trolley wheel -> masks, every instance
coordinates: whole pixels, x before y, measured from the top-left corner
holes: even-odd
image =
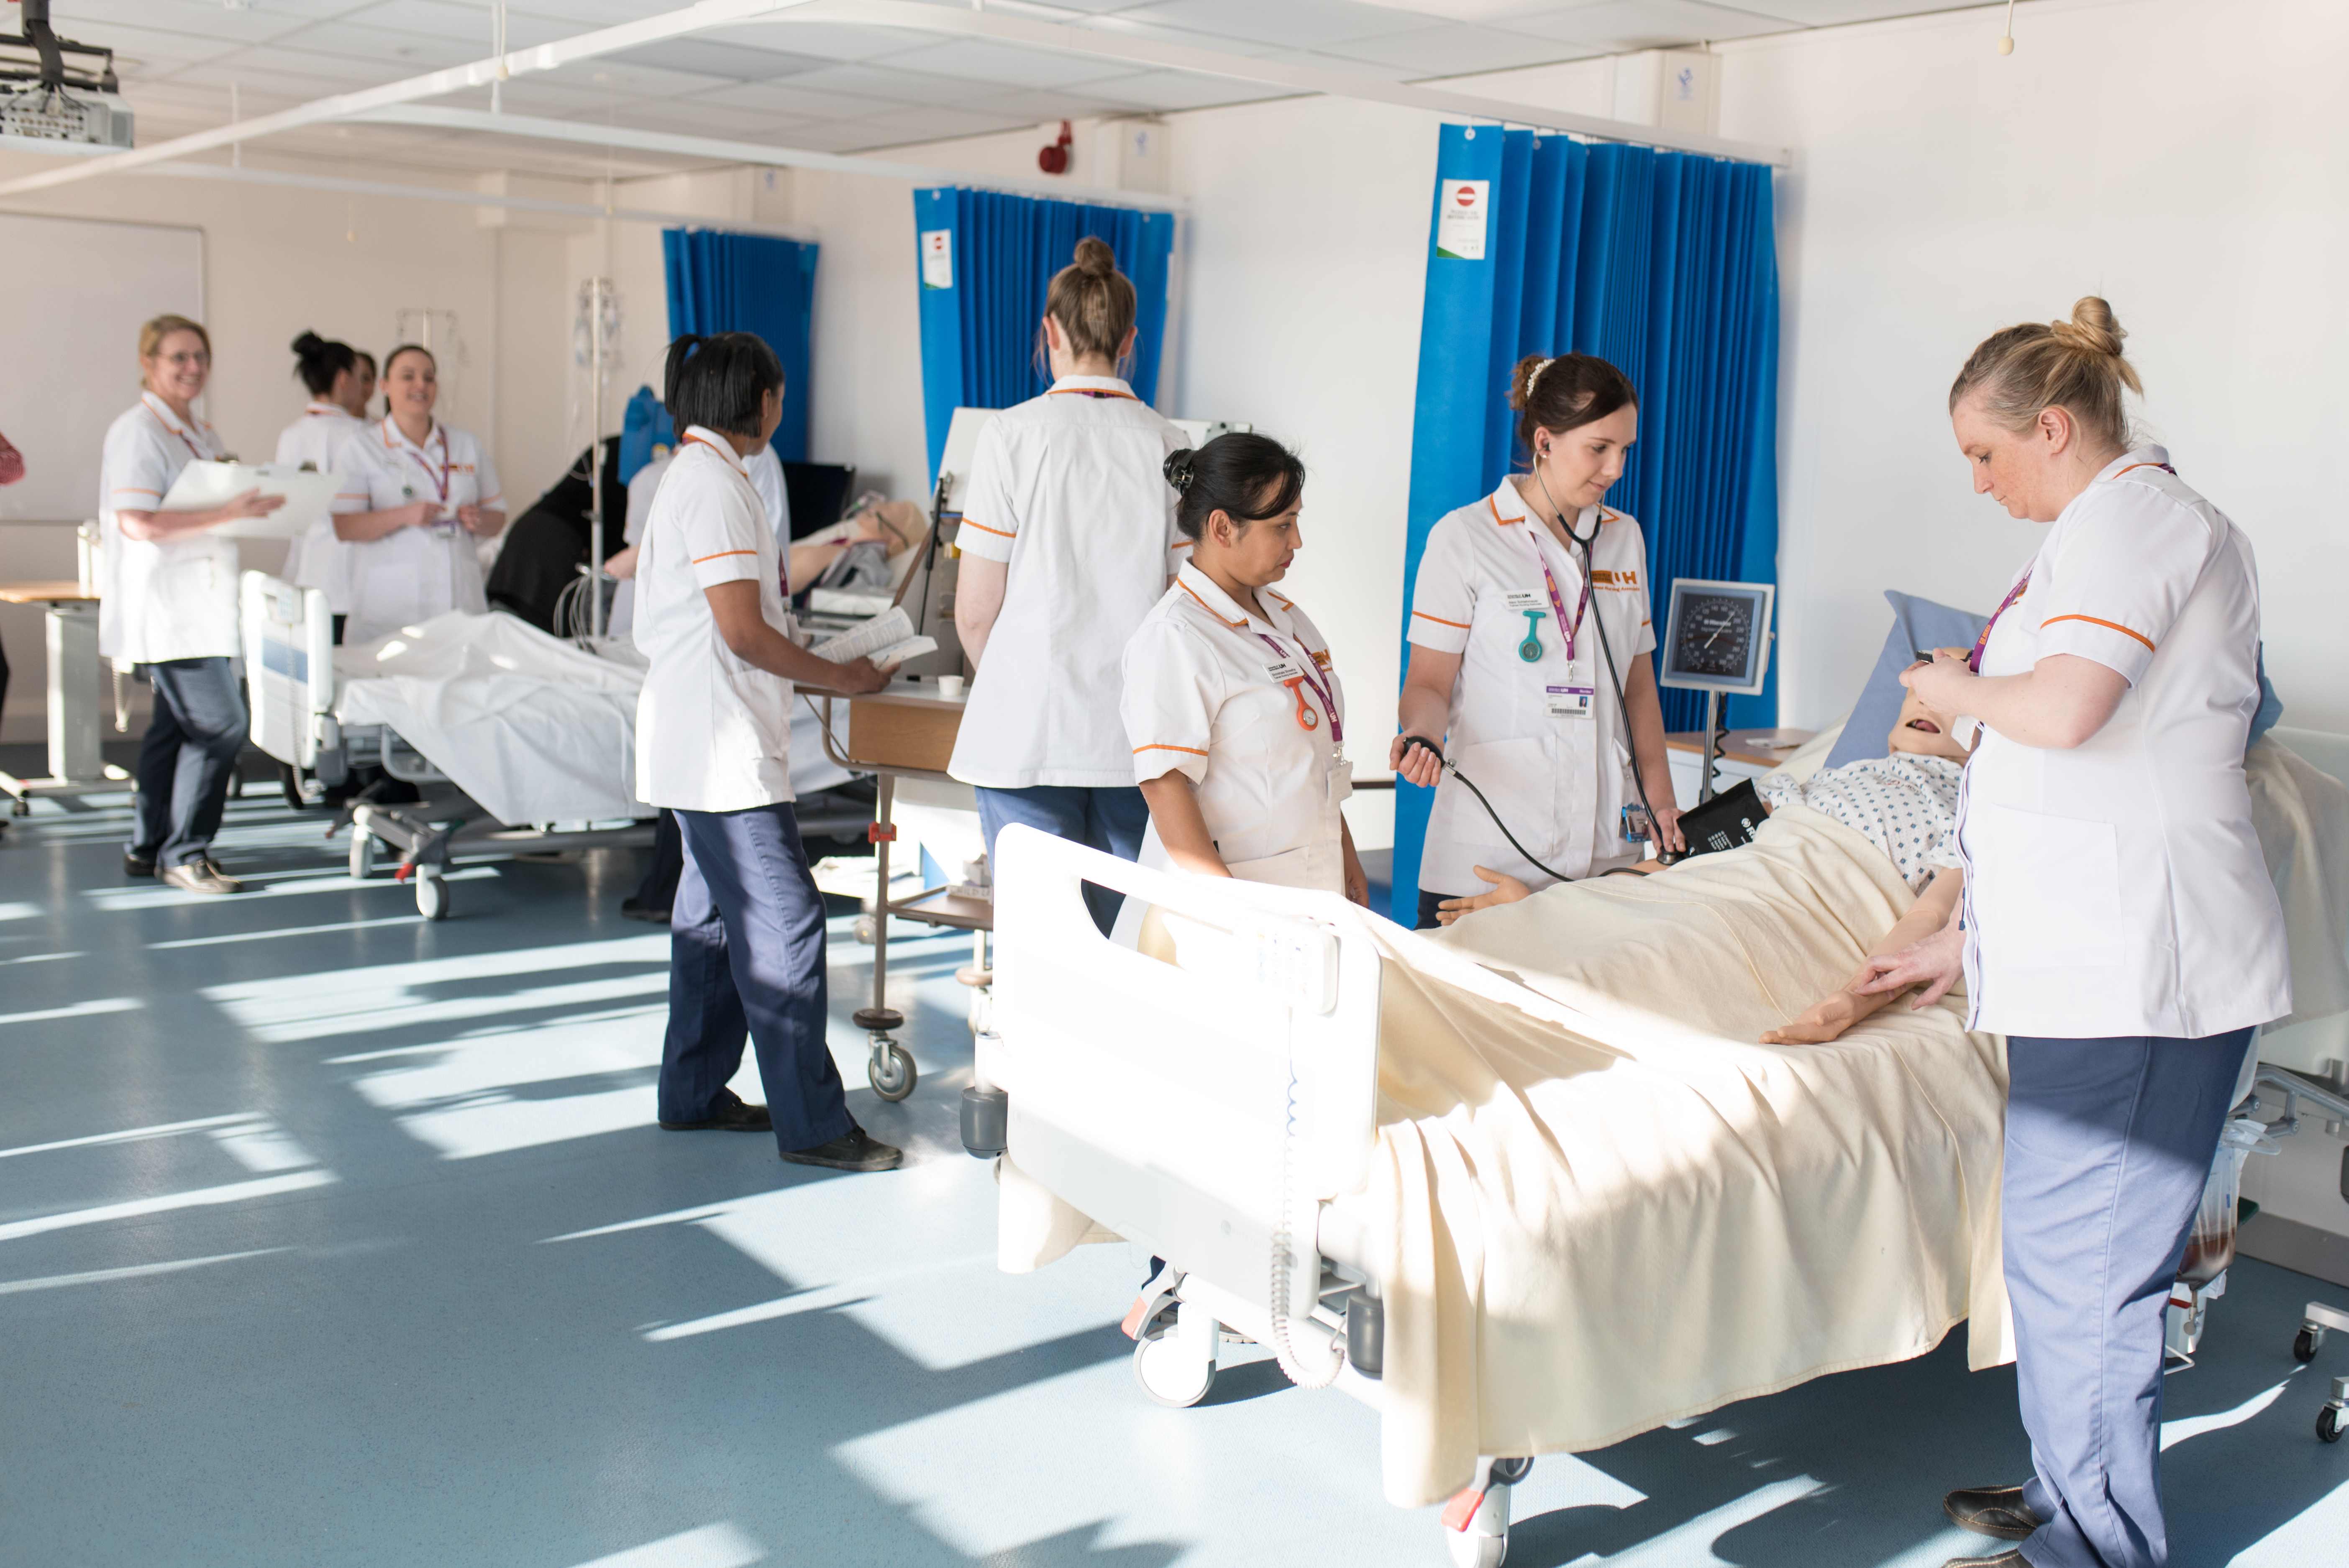
[[[371,877],[376,872],[377,845],[373,836],[363,828],[354,825],[348,856],[348,875],[354,879],[363,880]]]
[[[295,810],[304,810],[308,804],[304,795],[301,771],[295,764],[281,762],[278,765],[279,780],[282,794],[288,807]]]
[[[869,947],[877,943],[877,928],[875,918],[871,915],[859,915],[854,921],[853,929],[854,939],[859,943]]]
[[[419,913],[425,920],[435,921],[447,919],[450,911],[450,896],[444,877],[419,874],[414,879],[416,902]]]
[[[1197,1405],[1212,1388],[1217,1368],[1214,1359],[1202,1356],[1179,1333],[1163,1330],[1154,1334],[1147,1332],[1137,1341],[1133,1362],[1135,1379],[1147,1397],[1156,1404],[1172,1408],[1184,1408]]]
[[[868,1063],[868,1078],[874,1091],[885,1101],[899,1102],[909,1096],[919,1080],[916,1067],[909,1054],[899,1044],[890,1041],[885,1048],[877,1044]]]
[[[1473,1536],[1459,1532],[1446,1531],[1449,1560],[1456,1568],[1501,1568],[1507,1555],[1508,1543],[1506,1536]]]
[[[2315,1424],[2316,1434],[2321,1440],[2328,1444],[2337,1442],[2343,1435],[2344,1426],[2341,1411],[2329,1404],[2320,1410]]]
[[[14,817],[25,817],[32,814],[29,798],[18,796],[11,796],[9,815]]]
[[[2292,1346],[2292,1355],[2297,1362],[2305,1364],[2313,1360],[2322,1344],[2322,1331],[2302,1327],[2296,1335]]]

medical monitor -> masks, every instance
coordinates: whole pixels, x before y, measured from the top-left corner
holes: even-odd
[[[1731,695],[1760,695],[1767,670],[1775,585],[1679,578],[1672,584],[1658,680],[1662,686],[1711,691]]]

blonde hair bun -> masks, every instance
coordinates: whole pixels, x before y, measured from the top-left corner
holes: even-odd
[[[1090,275],[1107,276],[1116,273],[1116,263],[1112,248],[1100,237],[1088,235],[1079,240],[1074,251],[1073,263],[1080,269]]]
[[[2116,452],[2127,452],[2134,442],[2123,399],[2124,390],[2143,394],[2142,381],[2122,348],[2126,336],[2106,299],[2091,295],[2076,301],[2069,320],[2018,325],[1995,333],[1978,345],[1951,387],[1948,406],[1952,414],[1968,397],[1981,397],[1985,412],[2002,427],[2019,433],[2031,428],[2047,407],[2063,407],[2094,441]]]

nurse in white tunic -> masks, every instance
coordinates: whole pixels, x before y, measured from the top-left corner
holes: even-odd
[[[1644,541],[1636,521],[1602,504],[1637,434],[1638,404],[1630,382],[1617,368],[1590,356],[1525,358],[1514,371],[1510,398],[1531,470],[1504,479],[1495,493],[1446,514],[1431,531],[1417,573],[1407,636],[1412,646],[1390,764],[1413,783],[1438,789],[1425,835],[1419,874],[1421,928],[1510,876],[1534,888],[1636,863],[1649,836],[1661,850],[1682,850],[1650,652],[1656,641],[1650,618]],[[1446,753],[1491,803],[1489,808],[1439,765]],[[1653,816],[1642,833],[1636,812],[1643,794]]]
[[[1970,655],[1949,649],[1903,679],[1973,742],[1955,829],[1967,877],[1961,911],[1940,933],[1873,964],[1879,992],[1923,983],[1922,1006],[1964,979],[1971,1027],[2006,1033],[2010,1083],[2002,1208],[2005,1270],[2016,1331],[2019,1396],[2036,1473],[2025,1486],[1961,1490],[1944,1501],[1952,1520],[2019,1546],[1961,1563],[2054,1568],[2159,1568],[2168,1554],[2158,1479],[2165,1308],[2255,1027],[2292,1010],[2282,919],[2253,826],[2242,762],[2259,692],[2260,600],[2255,562],[2244,534],[2178,474],[2163,448],[2131,443],[2122,389],[2140,387],[2106,302],[2090,296],[2064,321],[2002,330],[1978,347],[1950,393],[1953,430],[1975,479],[2012,516],[2053,525]]]
[[[337,502],[336,535],[354,546],[349,553],[350,595],[346,639],[355,644],[371,641],[450,609],[487,613],[483,577],[474,540],[497,535],[506,524],[498,478],[486,452],[471,435],[436,421],[437,364],[429,349],[409,344],[394,350],[386,362],[383,382],[390,412],[348,443],[356,463],[365,463],[368,510],[347,510]]]
[[[1369,887],[1340,809],[1352,786],[1343,749],[1345,701],[1327,641],[1302,610],[1270,587],[1286,576],[1300,541],[1303,465],[1277,441],[1257,434],[1230,433],[1167,459],[1166,476],[1182,496],[1177,518],[1193,556],[1127,644],[1122,661],[1123,724],[1152,822],[1143,861],[1190,872],[1338,892],[1366,904]]]
[[[142,327],[139,352],[146,387],[138,404],[116,420],[106,433],[99,493],[101,558],[100,653],[140,669],[154,690],[153,713],[140,748],[132,837],[126,846],[125,871],[134,877],[156,876],[188,891],[226,894],[242,890],[209,855],[249,720],[233,662],[238,649],[236,545],[208,532],[223,522],[275,512],[285,499],[249,492],[202,512],[160,511],[161,502],[189,462],[226,457],[220,437],[191,409],[208,381],[212,348],[204,327],[181,317],[165,315]]]
[[[955,621],[975,676],[948,772],[975,787],[988,848],[1003,825],[1016,821],[1133,859],[1149,822],[1119,716],[1118,651],[1167,587],[1178,560],[1173,495],[1161,472],[1168,454],[1188,444],[1181,431],[1150,409],[1114,371],[1133,348],[1135,294],[1103,242],[1088,236],[1050,286],[1041,329],[1055,380],[1045,395],[1000,412],[982,431],[965,491]],[[1086,896],[1105,931],[1119,899],[1089,888]]]
[[[305,331],[292,343],[299,375],[312,397],[301,416],[281,432],[274,459],[279,465],[298,466],[306,463],[319,472],[341,472],[347,486],[336,499],[347,508],[367,504],[364,475],[348,466],[336,467],[347,441],[366,428],[364,414],[378,380],[373,360],[345,344]],[[280,576],[300,587],[326,592],[338,643],[348,608],[348,546],[336,537],[332,507],[315,520],[306,533],[290,543]]]

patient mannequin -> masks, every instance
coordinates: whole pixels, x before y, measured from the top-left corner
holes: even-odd
[[[1776,774],[1759,791],[1766,812],[1791,802],[1819,811],[1878,843],[1920,897],[1911,909],[1871,950],[1869,957],[1894,952],[1946,925],[1960,895],[1963,878],[1952,836],[1958,786],[1966,753],[1951,734],[1950,719],[1929,709],[1911,692],[1907,695],[1888,739],[1888,754],[1819,772],[1804,784]],[[1857,988],[1872,977],[1865,963],[1841,989],[1814,1004],[1788,1024],[1762,1035],[1763,1044],[1811,1044],[1829,1042],[1891,1002],[1892,994],[1862,994]],[[1495,885],[1489,893],[1444,901],[1438,918],[1446,926],[1472,911],[1528,898],[1527,886],[1516,878],[1477,866],[1475,874]],[[1644,876],[1666,869],[1653,861],[1630,869]]]

